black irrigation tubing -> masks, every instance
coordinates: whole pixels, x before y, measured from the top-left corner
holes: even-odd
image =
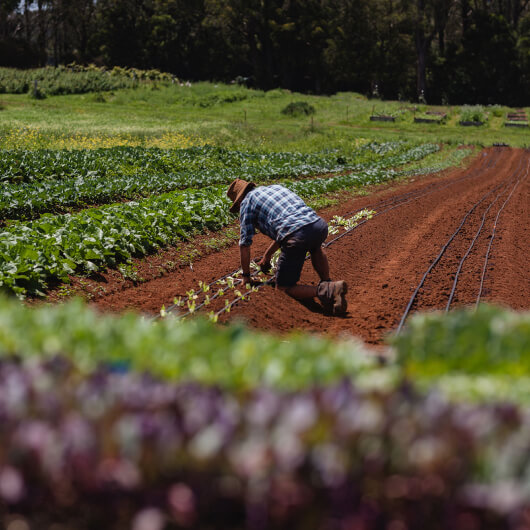
[[[408,303],[400,321],[397,332],[399,334],[407,318],[419,292],[427,277],[437,264],[451,243],[464,225],[467,219],[474,211],[487,197],[493,193],[513,176],[510,175],[510,177],[485,194],[480,200],[476,202],[473,206],[464,216],[459,226],[444,245],[436,258],[432,262],[423,276],[419,284],[416,288]]]
[[[241,300],[245,299],[246,296],[251,294],[264,285],[269,285],[274,283],[274,277],[265,282],[261,282],[260,284],[255,286],[249,290],[237,297],[228,304],[227,304],[214,314],[215,317],[219,317],[223,313],[229,311],[235,304]]]
[[[479,172],[481,168],[477,168],[472,174],[463,177],[444,186],[433,189],[426,193],[411,198],[407,200],[394,205],[373,215],[372,218],[383,213],[385,213],[391,210],[418,198],[420,198],[430,194],[440,189],[443,189],[465,178],[468,178]],[[326,248],[343,237],[347,235],[357,228],[358,228],[370,219],[365,219],[356,225],[324,244],[323,247]],[[229,308],[233,307],[238,301],[243,299],[245,296],[254,291],[250,290],[238,297],[231,303],[224,307],[215,314],[218,317]],[[274,278],[271,279],[256,286],[256,290],[260,288],[264,285],[269,285],[274,282]],[[494,161],[493,167],[497,164]],[[306,255],[306,260],[309,258]],[[368,209],[369,207],[363,208]],[[488,166],[488,168],[492,166]]]
[[[241,269],[240,268],[217,279],[208,284],[208,287],[210,287],[225,279],[238,273]],[[193,313],[197,311],[206,305],[205,300],[195,307]],[[210,296],[210,302],[217,299],[220,296],[219,291]],[[179,319],[187,316],[192,314],[192,312],[188,310],[188,311],[178,316]],[[171,305],[165,312],[170,312],[179,306],[176,304]],[[256,276],[257,272],[253,272],[251,275],[251,279]],[[193,291],[193,294],[198,294],[203,291]],[[262,283],[267,283],[266,281]]]
[[[428,193],[420,193],[425,190],[417,190],[403,194],[402,195],[381,201],[374,206],[378,206],[388,204],[392,205],[391,207],[376,213],[371,218],[380,215],[414,200],[425,196],[468,178],[474,176],[482,170],[482,166],[471,173],[464,176],[447,184],[440,186],[436,183],[428,187]],[[355,229],[366,223],[369,219],[365,219],[353,227],[324,244],[325,249],[338,240],[352,232]],[[238,273],[240,269],[239,268],[209,283],[208,288],[225,279]],[[216,313],[217,316],[226,311],[227,307],[231,307],[245,296],[253,292],[252,289],[241,296],[236,298],[229,306],[226,306]],[[497,162],[494,157],[489,157],[484,161],[487,168],[494,167]],[[256,286],[257,290],[264,285],[269,285],[274,282],[274,277],[264,282]],[[194,313],[205,306],[205,301],[195,307]],[[170,312],[177,308],[177,304],[172,304],[165,312]],[[218,298],[220,294],[216,293],[210,298],[210,302]],[[177,317],[182,318],[193,313],[189,311]],[[354,213],[371,208],[373,206],[368,206],[360,210],[349,213]],[[195,290],[193,294],[199,294]],[[395,204],[399,200],[403,201]],[[253,272],[252,276],[256,275]]]
[[[484,264],[481,276],[480,286],[475,305],[475,308],[478,308],[482,294],[483,288],[489,256],[494,238],[496,233],[496,229],[499,217],[504,208],[511,198],[515,190],[521,181],[528,176],[529,170],[529,165],[528,163],[525,176],[519,179],[516,183],[510,194],[505,201],[499,210],[495,219],[490,240],[485,258]]]
[[[462,180],[475,176],[480,173],[482,167],[478,167],[475,171],[447,184],[433,187],[429,187],[427,193],[420,193],[396,204],[392,203],[390,207],[375,213],[371,218],[376,217],[382,214],[404,205],[417,199],[422,198],[435,192],[446,188]],[[323,245],[326,248],[336,241],[347,235],[357,228],[366,223],[370,219],[365,219],[350,229],[329,241]],[[371,208],[369,206],[362,209],[364,210]],[[494,161],[493,167],[497,164]],[[357,213],[362,210],[355,211]],[[488,165],[489,169],[492,166]]]
[[[423,190],[415,190],[396,196],[387,199],[383,199],[377,203],[365,207],[364,209],[377,208],[395,203],[396,201],[403,200],[413,195],[421,194]],[[493,156],[488,156],[488,153],[483,154],[488,158],[482,160],[482,164],[489,168],[496,165],[497,161]],[[478,172],[482,170],[482,166],[470,173],[466,174],[459,178],[452,181],[451,184],[455,183],[473,176]],[[425,187],[428,190],[433,189],[437,189],[445,183],[434,182]],[[355,212],[349,212],[347,215]]]
[[[471,252],[483,228],[487,216],[490,210],[493,206],[509,188],[508,182],[505,189],[498,194],[485,211],[482,217],[481,223],[473,239],[466,252],[460,261],[457,269],[450,294],[446,305],[445,312],[449,311],[452,302],[455,294],[458,282],[459,276],[465,261]],[[519,166],[512,176],[513,178],[519,172],[520,168]],[[521,159],[520,166],[523,164]],[[516,186],[520,179],[517,180]]]
[[[483,169],[482,165],[470,173],[466,174],[459,178],[454,180],[449,183],[444,183],[436,182],[427,187],[427,193],[421,193],[426,190],[417,190],[410,192],[388,199],[384,199],[378,203],[364,207],[362,210],[357,210],[346,213],[345,215],[350,215],[356,213],[365,209],[378,208],[382,206],[393,205],[396,207],[409,202],[418,198],[421,198],[436,191],[444,189],[452,185],[480,174]],[[497,160],[490,156],[487,160],[483,161],[487,169],[489,169],[497,164]],[[377,215],[386,212],[394,208],[388,208],[376,214]]]

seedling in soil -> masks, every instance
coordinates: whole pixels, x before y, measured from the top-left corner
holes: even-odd
[[[199,281],[199,289],[204,293],[208,292],[210,290],[210,286],[204,282],[203,281]]]
[[[242,272],[241,269],[231,275],[218,280],[212,284],[221,286],[211,297],[209,294],[211,285],[199,280],[198,290],[191,290],[186,292],[187,298],[184,302],[181,297],[175,297],[174,302],[174,307],[187,307],[188,311],[179,317],[183,318],[194,313],[203,306],[211,305],[213,300],[225,296],[229,290],[233,290],[234,298],[232,301],[225,299],[225,304],[221,311],[230,312],[231,307],[236,300],[248,300],[250,293],[258,292],[258,287],[252,283],[244,283],[240,280]],[[258,281],[265,284],[269,279],[255,262],[251,261],[251,267],[254,282]],[[275,270],[280,254],[279,249],[273,256],[271,260],[271,271]],[[209,314],[211,320],[217,321],[219,311],[216,313],[212,311]],[[204,294],[203,300],[199,303],[198,299],[200,294]],[[247,288],[245,294],[241,290],[241,284]],[[169,312],[163,308],[164,316]]]
[[[175,297],[173,300],[173,304],[178,307],[183,307],[185,303],[182,299],[182,297]]]
[[[375,214],[376,212],[372,210],[365,209],[358,212],[350,218],[345,218],[341,216],[334,216],[331,220],[329,224],[329,234],[333,235],[339,233],[339,227],[343,227],[345,231],[351,230],[357,226],[363,218],[363,217],[367,220],[371,219]]]

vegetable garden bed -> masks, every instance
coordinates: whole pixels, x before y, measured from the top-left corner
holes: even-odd
[[[524,122],[520,121],[522,122],[505,122],[505,127],[518,127],[525,128],[529,126],[528,122]]]
[[[427,123],[440,124],[442,123],[442,119],[428,118],[414,117],[414,122],[417,123]]]
[[[395,122],[395,117],[391,116],[383,115],[379,115],[377,116],[370,116],[370,121],[374,121],[391,122]]]
[[[234,219],[228,211],[230,204],[226,197],[226,185],[211,185],[195,189],[179,190],[126,203],[115,204],[84,210],[78,213],[61,215],[45,215],[30,222],[8,222],[2,229],[0,271],[0,286],[23,296],[27,294],[42,294],[50,281],[67,281],[70,274],[100,270],[107,267],[129,262],[132,256],[142,256],[195,234],[204,229],[219,229]],[[281,180],[285,185],[303,197],[312,197],[327,193],[360,187],[394,178],[398,174],[388,166],[396,166],[420,159],[440,149],[436,144],[413,146],[395,142],[367,147],[370,153],[366,162],[349,162],[350,167],[360,167],[358,172],[304,180]],[[81,190],[98,194],[105,199],[116,197],[120,192],[126,194],[130,185],[136,183],[133,177],[107,182],[105,178],[99,179],[100,189],[91,186],[91,174],[83,178],[5,185],[3,202],[9,215],[31,214],[31,210],[44,211],[51,206],[60,207],[63,199],[78,200]],[[205,174],[198,168],[195,173],[200,178],[225,179],[229,181],[237,176],[244,176],[235,167]],[[286,175],[296,166],[289,164],[289,157],[284,154],[283,164],[271,171]],[[338,162],[336,154],[331,154],[331,167],[344,169],[348,162],[344,159]],[[180,181],[170,174],[167,178],[162,175],[165,185],[178,185]],[[301,174],[316,167],[302,163],[295,171]],[[265,168],[261,175],[272,175],[265,166],[266,156],[259,158]],[[26,161],[32,158],[26,153]]]

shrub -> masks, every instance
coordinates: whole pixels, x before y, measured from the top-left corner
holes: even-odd
[[[461,109],[461,122],[480,122],[485,123],[487,120],[487,116],[484,109],[481,105],[477,105],[473,106],[463,106]]]
[[[492,105],[489,109],[493,115],[493,116],[498,117],[502,117],[503,115],[503,107],[499,105]]]
[[[314,107],[306,102],[302,101],[298,101],[296,102],[292,102],[287,105],[284,109],[280,112],[285,115],[294,117],[304,115],[313,115],[316,111]]]
[[[30,88],[28,92],[29,96],[33,99],[41,100],[46,98],[46,93],[41,88],[37,86],[34,86]]]
[[[98,103],[105,103],[106,101],[106,99],[104,95],[100,92],[95,92],[91,98],[92,101]]]

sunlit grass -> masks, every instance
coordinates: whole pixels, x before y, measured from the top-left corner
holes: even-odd
[[[2,94],[0,103],[0,147],[42,147],[61,148],[70,143],[70,147],[96,147],[120,145],[134,145],[178,147],[205,143],[235,147],[311,151],[332,147],[362,138],[377,140],[394,140],[405,139],[438,143],[488,145],[495,143],[507,143],[513,146],[529,146],[530,142],[528,131],[504,127],[504,109],[495,111],[486,127],[472,128],[459,126],[461,107],[431,107],[407,102],[370,100],[356,93],[339,93],[332,96],[301,95],[284,90],[266,92],[251,90],[238,86],[207,83],[198,83],[191,86],[174,85],[122,90],[101,94],[54,96],[41,100],[32,100],[26,95]],[[281,114],[282,108],[295,101],[306,101],[316,108],[314,117],[289,117]],[[443,110],[448,114],[446,124],[414,124],[414,116],[430,109]],[[369,117],[373,114],[394,114],[396,122],[371,122]]]
[[[121,133],[112,135],[108,134],[73,134],[44,131],[37,127],[28,126],[10,130],[0,137],[0,147],[8,149],[31,149],[42,148],[69,149],[85,149],[108,148],[122,146],[137,147],[155,147],[163,149],[180,148],[186,148],[204,145],[205,141],[198,137],[187,136],[181,133],[168,131],[155,135],[129,134]]]

